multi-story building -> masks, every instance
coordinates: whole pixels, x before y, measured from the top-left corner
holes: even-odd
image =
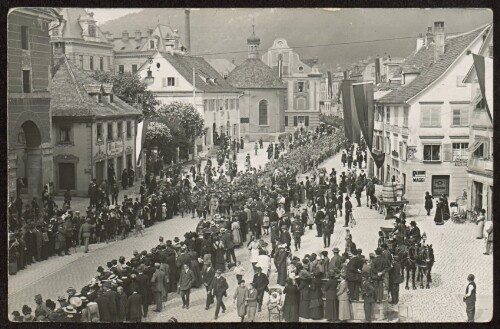
[[[54,191],[59,194],[69,189],[75,194],[83,196],[87,195],[88,185],[92,178],[96,178],[98,184],[108,178],[108,169],[111,165],[115,171],[117,180],[120,181],[123,168],[132,168],[136,172],[135,153],[136,155],[135,139],[137,123],[142,118],[142,111],[129,105],[113,94],[113,85],[100,83],[93,79],[76,65],[63,56],[58,63],[58,69],[52,79],[51,96],[52,129],[54,156]]]
[[[421,202],[426,190],[436,196],[447,194],[452,200],[460,196],[467,187],[467,176],[466,167],[457,165],[453,158],[467,152],[469,140],[470,100],[470,86],[462,82],[472,63],[472,57],[465,55],[467,51],[477,52],[481,47],[485,34],[490,27],[482,27],[465,33],[445,36],[444,22],[434,22],[433,41],[422,47],[403,63],[402,86],[377,100],[374,128],[374,147],[386,153],[384,167],[374,171],[376,176],[385,181],[391,180],[392,176],[404,185],[406,198],[414,202]],[[412,66],[411,70],[404,69]]]
[[[7,34],[7,84],[8,168],[8,184],[9,196],[14,197],[18,196],[25,198],[40,197],[44,185],[50,184],[53,180],[52,160],[51,129],[52,123],[50,113],[51,96],[49,92],[51,56],[49,29],[49,24],[58,17],[57,13],[50,9],[40,8],[17,8],[10,11],[8,15]]]
[[[114,64],[115,72],[119,73],[128,72],[136,73],[141,66],[158,51],[161,52],[167,52],[179,54],[185,54],[186,49],[180,40],[178,30],[173,30],[170,26],[159,24],[153,29],[149,28],[146,31],[136,30],[133,36],[127,30],[123,31],[121,37],[115,37],[109,32],[105,33],[108,39],[112,41],[115,59]]]
[[[60,25],[59,22],[52,22],[53,27],[50,34],[51,38],[50,40],[54,56],[58,57],[64,54],[74,63],[84,71],[105,71],[109,72],[114,70],[114,62],[113,45],[106,37],[97,25],[92,13],[87,11],[83,8],[78,8],[66,8],[56,9],[63,19]]]
[[[176,53],[156,51],[149,60],[138,69],[138,75],[149,83],[148,89],[152,91],[158,101],[162,104],[166,104],[176,101],[193,104],[205,120],[206,133],[203,139],[197,141],[198,149],[213,145],[214,136],[223,134],[233,137],[239,137],[239,99],[241,93],[220,76],[218,72],[202,57],[188,56]]]
[[[262,57],[262,61],[267,65],[279,72],[279,66],[281,62],[281,76],[288,88],[287,105],[285,113],[285,131],[292,132],[301,127],[312,128],[319,126],[321,79],[322,74],[318,70],[317,59],[305,60],[301,60],[298,54],[289,47],[286,40],[279,37]]]
[[[233,70],[229,75],[227,80],[231,85],[239,90],[243,93],[239,103],[240,119],[240,136],[249,141],[255,141],[261,138],[266,141],[277,141],[280,133],[284,132],[285,128],[285,116],[287,88],[280,78],[277,72],[265,64],[260,60],[258,51],[260,43],[260,38],[253,33],[247,40],[248,52],[248,59]]]
[[[476,69],[473,65],[463,82],[472,84],[470,110],[472,112],[469,125],[469,148],[460,155],[460,165],[467,163],[468,181],[468,208],[472,209],[476,208],[485,209],[487,213],[487,217],[492,219],[493,199],[493,125],[494,105],[492,101],[485,102],[478,83]],[[493,59],[493,27],[491,26],[483,43],[477,54],[484,57]],[[492,85],[486,84],[485,89],[486,95],[487,94],[493,95]],[[486,74],[490,75],[494,72],[487,72]],[[486,89],[492,87],[488,92]]]

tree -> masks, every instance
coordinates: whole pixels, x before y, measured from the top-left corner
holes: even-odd
[[[91,75],[92,78],[102,83],[109,83],[113,84],[113,90],[115,95],[124,101],[130,104],[140,104],[142,107],[143,113],[145,117],[151,117],[155,109],[159,104],[154,95],[151,91],[147,90],[147,84],[143,81],[142,81],[138,75],[130,73],[125,73],[115,74],[108,72],[98,71],[94,71]]]
[[[167,152],[171,159],[175,149],[179,147],[182,157],[187,159],[188,155],[188,149],[191,149],[194,145],[195,138],[203,136],[206,131],[204,128],[204,120],[202,116],[192,104],[179,102],[178,101],[167,104],[164,104],[155,111],[154,117],[156,121],[166,124],[170,129],[173,138],[170,144],[171,149]]]
[[[158,122],[151,121],[148,125],[148,129],[146,133],[146,137],[145,141],[147,145],[160,147],[162,144],[166,144],[171,142],[172,136],[169,127],[165,124]]]

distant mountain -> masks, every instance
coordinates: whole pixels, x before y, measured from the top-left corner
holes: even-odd
[[[282,37],[286,39],[291,48],[295,48],[302,58],[313,58],[318,56],[321,69],[335,69],[336,65],[347,66],[365,57],[387,54],[393,57],[406,57],[415,49],[417,34],[426,32],[428,26],[433,26],[433,22],[440,20],[445,22],[445,33],[465,32],[493,21],[492,11],[481,9],[344,9],[336,11],[316,9],[201,9],[191,11],[191,38],[192,54],[197,54],[212,58],[235,59],[237,65],[246,58],[246,38],[251,35],[253,20],[255,24],[255,32],[261,39],[260,49],[262,53],[270,47],[275,38]],[[109,21],[101,25],[102,31],[109,31],[119,37],[125,29],[132,35],[136,29],[144,30],[149,27],[153,27],[159,22],[178,30],[184,42],[185,17],[183,9],[168,8],[164,9],[147,8],[140,12],[127,15],[115,20]],[[404,39],[362,43],[343,44],[360,41],[397,38],[412,37]],[[314,47],[305,46],[337,44],[332,46]]]

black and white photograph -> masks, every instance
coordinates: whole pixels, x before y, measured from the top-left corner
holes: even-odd
[[[8,295],[4,298],[10,322],[205,323],[440,323],[491,322],[494,314],[493,223],[493,9],[482,8],[124,8],[48,7],[10,7],[6,19],[6,129],[5,223]]]

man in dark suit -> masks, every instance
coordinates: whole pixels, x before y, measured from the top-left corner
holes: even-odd
[[[345,223],[344,227],[347,227],[349,223],[350,215],[352,213],[352,209],[353,207],[351,202],[350,201],[348,196],[345,197],[345,202],[344,206],[345,210]]]
[[[112,322],[117,322],[118,320],[118,310],[117,308],[118,296],[117,292],[112,290],[111,288],[111,284],[108,283],[104,285],[104,291],[103,296],[109,299],[110,303],[110,307],[111,319]]]
[[[137,290],[134,286],[132,293],[128,298],[127,305],[127,310],[128,320],[132,322],[141,322],[142,314],[142,297],[138,292],[138,288]]]
[[[346,267],[346,280],[348,284],[350,296],[350,300],[359,300],[359,289],[361,281],[361,274],[364,263],[362,259],[360,258],[356,249],[352,250],[353,257],[349,261]]]
[[[143,267],[139,267],[139,272],[136,278],[137,283],[138,282],[140,289],[139,293],[142,297],[143,309],[143,316],[146,317],[148,313],[149,299],[148,297],[149,295],[150,288],[149,283],[149,279],[147,274],[143,273]]]
[[[263,300],[264,292],[269,290],[268,288],[269,280],[266,274],[262,273],[262,268],[257,266],[256,269],[255,267],[256,272],[253,279],[253,282],[258,294],[257,296],[258,306],[258,310],[260,313],[261,309]]]
[[[190,309],[189,308],[189,304],[190,290],[193,285],[194,285],[195,279],[194,275],[188,264],[184,264],[182,269],[180,273],[179,285],[178,292],[180,293],[182,300],[183,304],[182,308]]]
[[[160,265],[159,263],[155,263],[155,268],[156,270],[153,275],[151,279],[151,286],[156,306],[155,312],[160,312],[162,309],[162,296],[164,289],[165,274],[164,272],[160,270]]]
[[[112,307],[110,300],[107,297],[103,296],[103,293],[99,291],[97,294],[97,299],[96,297],[95,301],[98,305],[100,320],[100,322],[113,322]]]
[[[217,301],[216,304],[215,315],[214,319],[217,320],[220,308],[222,308],[222,313],[225,313],[226,308],[223,302],[223,297],[227,296],[226,292],[229,287],[225,278],[221,276],[222,272],[219,268],[216,272],[215,277],[212,281],[210,288],[210,292],[215,296]]]
[[[213,296],[210,290],[211,285],[213,280],[215,276],[215,272],[214,268],[213,268],[210,260],[208,261],[207,261],[205,265],[206,265],[205,269],[202,271],[202,275],[203,285],[205,286],[207,294],[205,310],[208,310],[210,305],[213,303]]]
[[[371,281],[368,276],[363,277],[363,282],[361,286],[364,303],[365,321],[367,322],[371,322],[372,318],[372,314],[373,306],[376,300],[375,295],[375,289],[372,282]]]
[[[376,257],[372,260],[371,265],[371,270],[370,277],[373,281],[375,287],[376,293],[377,302],[383,301],[383,290],[384,292],[383,286],[384,276],[387,275],[390,265],[386,259],[386,258],[382,256],[382,250],[379,248],[375,249]]]
[[[399,300],[399,286],[404,280],[403,276],[401,274],[401,265],[399,261],[399,256],[395,255],[394,257],[393,255],[393,262],[391,270],[389,272],[389,282],[391,297],[392,300],[388,303],[393,304],[398,304]]]
[[[128,299],[128,297],[124,290],[125,289],[121,286],[120,285],[117,289],[117,293],[118,303],[117,307],[118,311],[118,322],[123,322],[126,320],[127,308],[126,310]]]

